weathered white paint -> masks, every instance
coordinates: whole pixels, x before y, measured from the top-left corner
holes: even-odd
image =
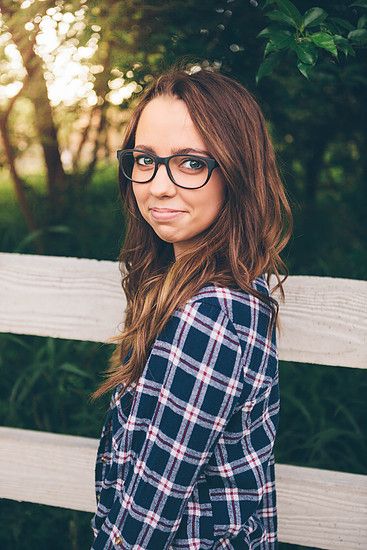
[[[117,262],[76,258],[4,253],[0,253],[0,332],[4,332],[103,342],[120,332],[123,326],[126,301],[121,286],[121,276]],[[280,302],[280,317],[281,329],[278,333],[278,352],[281,360],[360,368],[367,368],[367,281],[315,276],[289,276],[284,284],[286,299],[283,305],[278,291],[273,295]],[[276,279],[273,275],[270,286],[275,287]]]
[[[120,275],[117,262],[102,261],[69,257],[62,257],[0,253],[0,332],[5,332],[70,339],[103,342],[112,335],[119,332],[115,329],[119,325],[123,326],[126,301],[120,283]]]
[[[275,468],[279,530],[279,541],[326,549],[339,549],[350,550],[366,548],[367,532],[367,476],[280,464],[276,464]],[[95,439],[2,427],[0,431],[0,458],[2,466],[0,470],[0,497],[21,501],[25,501],[90,512],[95,512],[94,477],[94,467],[98,441]]]
[[[311,363],[323,365],[342,366],[358,368],[367,368],[367,281],[341,278],[309,276],[290,276],[284,284],[286,299],[284,304],[280,303],[280,311],[281,331],[279,339],[279,356],[281,360]],[[274,294],[275,299],[279,300],[279,295]],[[274,282],[271,286],[275,286],[275,278],[271,277]]]
[[[279,540],[283,542],[324,549],[362,550],[367,548],[367,476],[321,469],[280,464],[275,464],[275,475],[277,491],[278,525]]]
[[[0,470],[0,498],[31,502],[84,511],[92,511],[95,503],[94,484],[94,468],[98,441],[91,438],[14,428],[0,427],[0,461],[2,466]]]

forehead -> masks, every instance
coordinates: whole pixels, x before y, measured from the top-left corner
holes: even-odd
[[[135,139],[136,143],[144,143],[156,146],[160,144],[164,147],[165,145],[186,146],[195,146],[205,148],[205,143],[194,124],[184,100],[167,95],[154,98],[145,106],[141,114],[136,128]]]

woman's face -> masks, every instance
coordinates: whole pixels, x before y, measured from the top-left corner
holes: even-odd
[[[189,249],[193,238],[202,232],[212,224],[218,215],[224,202],[225,190],[225,184],[218,167],[214,169],[207,184],[200,188],[194,189],[187,189],[176,186],[169,178],[165,166],[161,164],[153,180],[147,183],[132,183],[134,194],[141,214],[162,240],[173,244],[176,258]],[[175,97],[164,95],[152,99],[142,111],[137,127],[134,148],[147,149],[147,154],[153,152],[159,156],[169,156],[179,149],[193,149],[192,154],[211,157],[204,142],[195,127],[184,101]],[[181,212],[168,219],[156,218],[152,208],[177,210]],[[194,149],[203,150],[198,154]]]

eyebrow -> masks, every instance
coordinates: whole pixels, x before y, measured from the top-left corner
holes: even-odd
[[[179,154],[198,153],[203,154],[209,156],[211,156],[209,152],[205,150],[194,148],[171,148],[171,154]],[[157,154],[153,147],[146,145],[135,145],[134,148],[143,149],[153,154],[157,155]]]

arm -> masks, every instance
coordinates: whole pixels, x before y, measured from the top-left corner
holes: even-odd
[[[125,485],[113,505],[92,547],[95,550],[112,548],[162,550],[168,548],[178,528],[188,500],[191,495],[198,477],[211,457],[215,446],[233,412],[243,388],[242,350],[235,327],[224,311],[219,307],[203,302],[187,304],[178,315],[173,315],[153,345],[146,367],[137,387],[137,406],[130,413],[125,429],[131,431],[131,448],[121,450],[131,454],[125,477]],[[160,376],[159,384],[154,381]],[[150,371],[153,378],[147,377]]]

